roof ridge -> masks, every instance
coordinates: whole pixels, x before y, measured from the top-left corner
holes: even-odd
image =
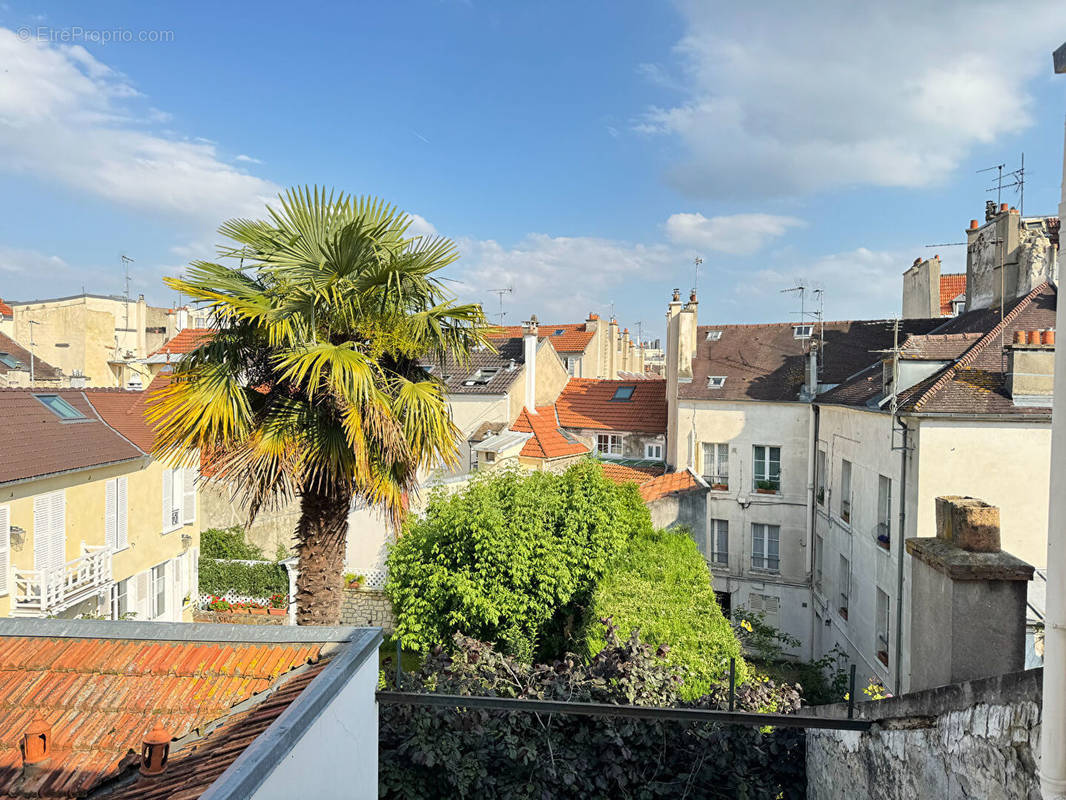
[[[919,409],[953,378],[960,368],[972,363],[1003,330],[1046,288],[1050,288],[1050,283],[1045,281],[1033,289],[991,329],[950,366],[944,372],[913,404],[914,409]]]

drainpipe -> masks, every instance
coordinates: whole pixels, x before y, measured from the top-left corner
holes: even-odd
[[[1059,402],[1059,414],[1053,414],[1050,486],[1044,662],[1041,731],[1041,754],[1039,774],[1044,800],[1063,800],[1066,796],[1066,414],[1062,413],[1066,403],[1066,348],[1057,348],[1055,358],[1054,393]],[[1054,53],[1055,72],[1066,73],[1066,43]],[[1062,197],[1059,207],[1060,220],[1066,219],[1066,150],[1064,150]],[[1056,323],[1060,331],[1066,326],[1066,311],[1059,304]]]
[[[807,498],[808,503],[807,516],[807,532],[806,536],[807,548],[806,568],[811,588],[811,595],[810,604],[811,636],[810,641],[812,659],[814,656],[816,625],[814,612],[815,604],[813,582],[813,565],[815,561],[815,546],[816,508],[815,495],[817,482],[816,469],[820,422],[820,407],[814,403],[812,394],[810,425],[810,431]]]
[[[902,693],[902,655],[903,607],[904,555],[905,549],[904,544],[906,532],[907,462],[909,439],[909,429],[901,417],[898,421],[902,430],[901,471],[899,498],[900,505],[899,518],[899,529],[896,543],[897,555],[897,565],[895,653],[895,681],[894,691],[897,695]]]

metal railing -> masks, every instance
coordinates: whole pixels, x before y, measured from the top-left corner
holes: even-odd
[[[60,566],[38,570],[15,569],[14,614],[36,616],[62,611],[92,595],[112,582],[112,550],[106,546],[86,547],[84,554]]]

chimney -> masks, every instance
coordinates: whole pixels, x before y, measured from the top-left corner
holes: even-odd
[[[816,340],[811,339],[808,366],[807,393],[809,401],[813,401],[818,392],[818,373],[817,356],[818,350]]]
[[[609,321],[608,326],[607,353],[607,371],[606,378],[613,379],[617,377],[618,366],[619,362],[618,354],[619,348],[619,337],[617,320],[612,316]]]
[[[907,319],[927,319],[941,316],[940,307],[940,262],[938,257],[924,260],[917,258],[909,269],[903,275],[902,318]]]
[[[1007,389],[1016,407],[1052,407],[1054,375],[1055,333],[1053,329],[1041,330],[1015,331],[1012,343],[1007,346]]]
[[[142,743],[140,773],[144,776],[156,776],[162,774],[165,770],[169,754],[171,735],[158,723],[144,738]]]
[[[625,371],[631,371],[631,346],[629,329],[625,328],[622,332],[621,345],[621,357],[620,368]]]
[[[948,496],[936,498],[936,537],[906,539],[906,551],[912,558],[909,612],[910,650],[910,673],[901,690],[910,692],[1024,669],[1027,586],[1035,568],[1000,549],[1000,509],[972,497]]]
[[[78,370],[74,370],[70,377],[70,387],[74,389],[84,389],[87,384],[86,376]]]
[[[51,727],[41,715],[37,714],[27,727],[22,737],[21,748],[24,765],[28,767],[40,764],[50,758],[51,744]]]
[[[523,346],[525,375],[525,405],[530,414],[536,414],[536,356],[539,330],[537,317],[534,313],[528,322],[523,323]]]

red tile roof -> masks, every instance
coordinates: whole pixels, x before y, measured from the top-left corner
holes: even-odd
[[[20,366],[12,368],[0,361],[0,374],[5,374],[13,370],[18,370],[29,373],[30,352],[7,335],[0,333],[0,354],[7,354],[19,362]],[[60,380],[62,376],[62,371],[35,355],[34,359],[34,380]]]
[[[952,315],[952,301],[961,294],[966,293],[966,273],[960,274],[941,274],[940,279],[940,311],[942,315]]]
[[[154,379],[147,389],[140,391],[134,391],[118,389],[94,389],[86,390],[86,397],[106,423],[143,450],[150,453],[154,442],[154,429],[149,423],[145,415],[150,401],[155,392],[169,384],[171,375],[162,373]]]
[[[0,316],[13,316],[13,311],[11,307],[0,298]]]
[[[127,754],[138,749],[145,734],[158,723],[177,739],[225,715],[235,705],[272,687],[280,676],[303,664],[319,660],[321,644],[164,642],[137,640],[0,636],[0,796],[30,796],[55,799],[79,797],[128,767]],[[40,713],[52,728],[53,769],[44,771],[28,785],[23,781],[19,741],[27,725]],[[217,747],[214,754],[221,756],[225,751]]]
[[[665,465],[636,466],[614,463],[606,460],[601,462],[603,473],[609,479],[620,484],[631,482],[643,485],[651,479],[664,475]]]
[[[571,378],[556,402],[560,425],[566,428],[645,432],[665,435],[667,424],[666,382],[662,380],[608,380],[581,378]],[[631,400],[611,400],[619,387],[633,386]]]
[[[594,335],[594,331],[587,329],[586,323],[565,323],[561,324],[538,324],[539,339],[547,338],[551,341],[555,350],[561,353],[583,353]],[[523,333],[523,326],[503,326],[499,335],[511,337],[521,337]]]
[[[214,335],[214,330],[207,328],[185,328],[150,354],[149,358],[156,355],[175,356],[185,355],[198,347]]]
[[[519,454],[524,457],[550,459],[583,454],[589,452],[589,447],[567,437],[559,428],[554,408],[550,406],[537,408],[537,414],[531,414],[525,407],[511,426],[511,430],[534,434],[525,444]]]
[[[668,473],[643,483],[640,487],[641,496],[646,503],[656,500],[671,494],[701,488],[702,484],[690,470],[677,471],[679,472]]]

